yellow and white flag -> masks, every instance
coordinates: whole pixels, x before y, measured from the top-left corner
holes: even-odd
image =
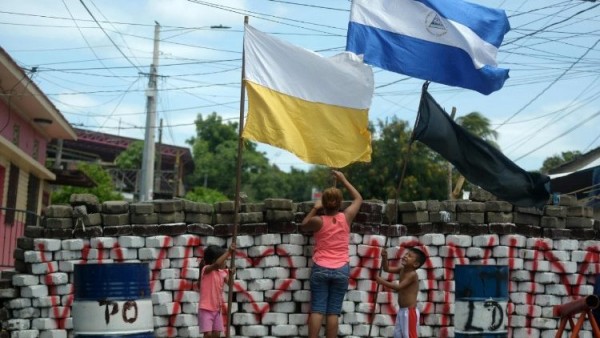
[[[247,139],[269,144],[289,151],[308,163],[320,164],[335,168],[340,168],[354,162],[371,162],[371,137],[368,127],[368,113],[374,89],[373,73],[371,68],[363,63],[355,54],[346,52],[329,58],[323,57],[313,52],[293,45],[263,33],[246,24],[244,40],[245,62],[245,83],[249,99],[248,117],[242,136]]]

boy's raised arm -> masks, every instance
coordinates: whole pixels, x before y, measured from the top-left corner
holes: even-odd
[[[389,265],[388,258],[387,250],[383,248],[381,253],[382,259],[382,265],[383,271],[390,273],[398,273],[403,270],[403,266],[394,267],[390,267]]]

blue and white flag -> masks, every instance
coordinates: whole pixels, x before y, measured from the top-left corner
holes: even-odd
[[[387,70],[443,84],[471,89],[487,95],[501,88],[508,77],[508,69],[497,68],[496,55],[505,34],[511,29],[506,15],[503,10],[489,8],[459,0],[353,0],[348,32],[346,50],[364,56],[364,62]]]

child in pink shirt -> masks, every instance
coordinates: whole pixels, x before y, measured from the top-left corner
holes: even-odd
[[[204,333],[204,338],[218,338],[223,330],[224,332],[221,310],[222,305],[224,284],[228,281],[229,275],[232,275],[233,269],[228,271],[225,265],[227,259],[236,249],[235,243],[232,243],[228,250],[215,245],[210,245],[205,249],[203,261],[200,266],[201,271],[199,283],[200,295],[198,314],[198,320],[200,332]]]

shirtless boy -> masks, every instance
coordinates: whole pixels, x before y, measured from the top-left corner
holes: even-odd
[[[390,282],[384,279],[380,276],[376,276],[377,283],[394,290],[398,293],[398,304],[399,304],[393,338],[417,338],[420,313],[417,308],[417,296],[419,289],[419,282],[416,270],[422,266],[426,259],[426,255],[419,249],[411,247],[402,258],[400,266],[396,267],[390,267],[388,263],[387,251],[382,249],[382,266],[384,271],[390,273],[399,274],[398,283]]]

